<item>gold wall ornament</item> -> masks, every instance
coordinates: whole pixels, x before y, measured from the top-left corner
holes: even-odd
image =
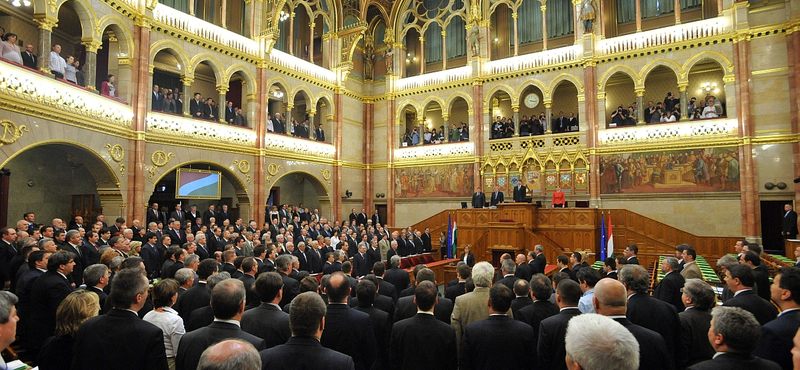
[[[171,152],[167,153],[163,151],[159,150],[152,153],[151,157],[151,161],[154,166],[147,169],[149,174],[148,180],[152,180],[155,175],[156,168],[162,167],[166,165],[175,155]]]
[[[2,136],[0,136],[0,146],[8,144],[12,144],[22,137],[23,133],[30,132],[28,128],[24,125],[18,126],[9,120],[0,120],[0,124],[3,128]]]
[[[125,176],[125,166],[122,162],[124,158],[125,153],[124,148],[118,144],[112,145],[108,143],[105,146],[108,150],[109,155],[114,162],[118,163],[120,172],[122,176]]]
[[[331,174],[330,170],[324,169],[325,170],[320,170],[320,173],[323,179],[324,179],[330,189],[332,186],[332,184],[330,180],[331,178]]]
[[[233,162],[241,173],[245,175],[247,183],[249,184],[250,183],[252,179],[250,174],[249,173],[251,169],[251,166],[249,161],[245,160],[234,160]]]
[[[269,175],[266,179],[266,182],[269,183],[270,179],[276,175],[277,175],[280,170],[282,169],[282,165],[277,164],[273,163],[270,163],[267,167],[267,171]]]

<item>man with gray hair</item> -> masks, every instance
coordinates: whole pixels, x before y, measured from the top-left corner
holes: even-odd
[[[729,307],[721,306],[712,310],[712,318],[708,335],[709,342],[716,353],[712,359],[701,362],[687,369],[692,370],[741,369],[775,370],[782,369],[778,364],[752,355],[753,351],[758,343],[761,336],[761,327],[753,314],[739,307]]]
[[[686,352],[686,357],[683,364],[679,364],[681,369],[712,358],[715,352],[708,339],[708,333],[712,317],[710,311],[715,305],[715,294],[713,288],[700,279],[687,279],[684,285],[682,297],[686,309],[679,313],[682,341],[683,346],[682,351]]]
[[[227,279],[218,283],[211,292],[211,304],[214,314],[214,322],[208,326],[185,334],[181,339],[176,358],[176,370],[194,370],[198,368],[198,364],[203,351],[218,341],[229,338],[245,340],[253,345],[256,349],[261,350],[265,349],[265,343],[263,339],[254,336],[241,330],[240,321],[245,309],[245,289],[243,283],[236,279]]]
[[[279,304],[282,307],[291,302],[293,298],[299,294],[299,281],[289,276],[292,271],[293,256],[289,254],[281,254],[276,260],[276,270],[281,276],[283,283],[283,290],[282,298]]]
[[[252,344],[242,340],[234,339],[229,339],[220,342],[206,349],[202,354],[199,361],[198,370],[260,370],[262,365],[261,359],[259,353]]]
[[[730,255],[725,255],[717,260],[717,265],[719,272],[720,280],[724,281],[727,269],[731,266],[739,264],[738,258]],[[723,303],[734,296],[734,292],[728,288],[727,284],[723,284],[723,290],[721,296],[721,300]]]
[[[110,275],[109,268],[103,264],[94,264],[84,269],[84,278],[86,286],[86,290],[94,293],[98,295],[100,304],[100,314],[104,313],[105,302],[107,295],[103,290],[108,284]]]
[[[529,264],[532,274],[545,273],[546,263],[546,258],[543,253],[543,246],[539,244],[535,245],[535,246],[533,251],[528,254],[530,259]]]
[[[76,256],[74,260],[75,264],[71,274],[72,280],[75,284],[76,287],[80,286],[83,281],[84,259],[81,252],[82,246],[82,239],[78,230],[71,230],[66,233],[66,243],[62,244],[62,249],[71,252]]]
[[[455,302],[451,319],[451,324],[455,329],[456,333],[457,347],[460,351],[460,342],[466,326],[474,322],[485,319],[489,316],[489,308],[487,304],[489,297],[489,292],[492,285],[492,280],[494,273],[494,269],[490,263],[483,261],[475,264],[472,270],[472,278],[476,288],[471,292],[457,297]],[[508,314],[513,317],[509,309]],[[510,264],[514,265],[513,260]]]
[[[0,347],[5,348],[9,347],[15,340],[17,323],[19,319],[15,305],[17,304],[18,300],[17,296],[7,291],[0,291]],[[0,356],[0,367],[7,368],[7,367],[4,361]]]
[[[385,272],[384,280],[394,285],[396,292],[401,292],[410,286],[410,278],[408,272],[400,268],[400,264],[401,258],[399,255],[394,255],[389,258],[391,268]]]
[[[503,278],[496,281],[493,285],[501,284],[506,286],[511,290],[513,290],[514,284],[519,278],[515,276],[517,265],[513,259],[509,258],[504,261],[501,266]]]
[[[582,315],[572,318],[569,322],[565,338],[566,360],[567,368],[571,370],[635,370],[643,367],[639,367],[639,345],[635,337],[622,325],[610,318],[600,315]]]
[[[662,260],[661,266],[661,270],[665,275],[658,284],[655,289],[653,297],[674,306],[678,312],[684,311],[684,305],[681,297],[682,291],[685,281],[683,274],[677,272],[679,265],[678,260],[674,257],[667,257]]]
[[[183,268],[178,270],[175,274],[175,280],[179,283],[178,295],[180,296],[190,288],[193,284],[195,280],[195,274],[193,270],[189,268]]]

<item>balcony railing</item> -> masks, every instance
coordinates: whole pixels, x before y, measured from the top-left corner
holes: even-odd
[[[79,115],[88,120],[93,120],[103,122],[130,129],[132,125],[133,112],[131,107],[123,103],[110,98],[101,96],[94,92],[56,80],[42,74],[8,62],[0,62],[0,94],[29,102],[31,108],[35,109],[40,106],[53,108],[60,112],[66,112]]]
[[[429,73],[417,76],[409,77],[400,79],[397,84],[397,88],[400,90],[413,89],[421,87],[457,81],[471,77],[472,71],[472,66],[465,66],[463,67],[455,68],[433,73]]]
[[[285,152],[293,154],[317,157],[318,158],[333,159],[336,152],[335,148],[331,143],[319,142],[313,140],[296,138],[286,135],[269,133],[265,135],[265,149]]]
[[[259,44],[253,40],[217,26],[193,16],[159,3],[156,6],[153,13],[156,20],[169,26],[189,33],[200,38],[206,39],[246,53],[255,56],[259,56]]]
[[[727,32],[728,23],[728,19],[724,17],[718,17],[709,19],[661,28],[649,31],[641,32],[599,41],[598,49],[599,55],[606,55],[631,52],[637,49],[656,47],[664,45],[716,36]]]
[[[147,132],[200,140],[207,142],[212,142],[232,144],[250,147],[256,147],[257,134],[252,129],[220,123],[216,123],[167,114],[153,112],[149,112],[147,118]]]
[[[615,145],[644,143],[656,141],[665,142],[689,139],[697,140],[707,138],[712,138],[716,139],[728,137],[735,137],[737,133],[737,119],[721,118],[719,119],[696,120],[654,125],[638,126],[601,130],[599,132],[599,140],[601,145]]]
[[[582,45],[575,45],[566,47],[508,58],[493,61],[486,63],[486,72],[490,74],[498,74],[524,70],[574,61],[580,58],[583,51]]]
[[[273,48],[268,57],[271,62],[291,70],[294,70],[329,83],[336,83],[336,74],[332,71],[309,62],[279,50]]]
[[[457,143],[453,143],[433,145],[418,146],[394,149],[394,162],[418,160],[422,160],[439,159],[457,157],[470,157],[474,155],[475,151],[475,146],[473,142],[461,142]]]

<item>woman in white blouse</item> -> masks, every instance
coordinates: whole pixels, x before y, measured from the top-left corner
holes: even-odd
[[[177,300],[179,288],[178,282],[173,279],[165,279],[154,285],[152,291],[153,300],[155,309],[147,313],[143,319],[159,327],[163,333],[167,359],[170,370],[175,370],[175,358],[181,337],[186,333],[183,320],[172,307]]]
[[[709,99],[706,101],[706,105],[702,113],[702,118],[716,118],[718,117],[715,106],[714,105],[714,101],[713,99]]]
[[[334,250],[337,249],[337,246],[340,242],[339,236],[339,232],[338,231],[334,231],[333,236],[330,238],[331,246]]]
[[[0,45],[0,56],[5,59],[22,65],[22,60],[19,47],[16,43],[17,41],[17,36],[12,33],[6,33],[3,37],[3,41]]]

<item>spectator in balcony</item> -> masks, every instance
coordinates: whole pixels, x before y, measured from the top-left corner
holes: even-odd
[[[160,111],[162,110],[163,100],[164,98],[158,85],[154,85],[153,88],[151,96],[151,110],[154,111]]]
[[[548,123],[547,118],[544,112],[540,112],[539,119],[540,122],[542,126],[543,133],[547,131],[548,127],[547,125]]]
[[[175,101],[175,113],[178,114],[183,115],[184,109],[183,111],[184,104],[183,106],[184,99],[184,95],[182,92],[178,94],[178,98]]]
[[[280,113],[276,113],[273,122],[274,131],[275,133],[284,134],[286,133],[286,125],[284,120],[282,120],[282,117]]]
[[[439,134],[434,136],[436,136],[436,140],[439,144],[440,143],[444,142],[444,125],[440,126],[438,133]]]
[[[651,117],[649,123],[657,123],[661,122],[661,119],[663,110],[660,106],[656,108],[656,110]]]
[[[649,107],[645,108],[644,115],[644,121],[648,123],[651,121],[652,117],[656,112],[656,108],[654,105],[653,101],[648,101],[648,106]]]
[[[639,107],[638,106],[638,102],[635,101],[630,104],[632,105],[628,107],[631,108],[631,117],[638,117],[638,111]]]
[[[26,45],[26,51],[21,54],[23,62],[22,64],[26,67],[33,69],[37,69],[38,63],[38,56],[34,52],[33,45]]]
[[[455,123],[453,123],[452,125],[451,123],[451,128],[449,134],[449,142],[458,142],[460,139],[460,130],[457,128]]]
[[[50,55],[50,65],[51,73],[55,75],[55,77],[63,79],[66,65],[65,61],[60,55],[61,50],[61,46],[56,44],[52,48]]]
[[[673,122],[677,121],[677,117],[675,115],[674,110],[672,111],[666,111],[662,113],[661,122]]]
[[[241,108],[236,109],[236,115],[235,115],[233,124],[237,126],[246,127],[248,126],[246,116],[243,115],[243,112]]]
[[[432,129],[432,138],[431,142],[434,144],[438,144],[442,142],[442,137],[440,132],[437,132],[436,128]]]
[[[613,124],[617,127],[622,126],[626,123],[628,112],[628,111],[623,108],[622,105],[619,105],[614,113],[612,113],[611,118]]]
[[[699,107],[694,109],[690,116],[690,119],[694,120],[698,119],[702,119],[702,112],[700,108]]]
[[[297,137],[299,137],[299,131],[298,129],[300,125],[293,116],[291,119],[291,121],[290,132],[292,136]]]
[[[17,41],[17,35],[9,32],[3,35],[3,39],[2,48],[0,48],[2,57],[3,58],[8,60],[19,64],[23,64],[23,63],[19,47],[16,43]]]
[[[545,133],[545,129],[542,122],[539,117],[533,116],[532,119],[529,124],[530,130],[531,135],[542,135]]]
[[[513,118],[508,118],[510,119],[507,119],[505,124],[504,127],[504,137],[508,138],[513,137],[515,130],[515,124],[513,120]]]
[[[568,126],[569,124],[567,119],[564,115],[563,111],[559,111],[559,117],[555,119],[553,123],[553,127],[552,128],[554,133],[559,133],[568,131]]]
[[[675,97],[671,92],[667,92],[666,96],[663,103],[666,110],[666,111],[670,112],[674,109],[675,105],[680,103],[680,100]]]
[[[570,112],[568,122],[568,131],[579,131],[579,125],[577,117],[575,117],[574,112]]]
[[[174,98],[174,94],[171,92],[167,92],[166,97],[167,98],[164,98],[162,106],[162,110],[167,113],[175,113],[177,112]]]
[[[65,80],[74,84],[77,84],[76,73],[76,69],[74,65],[74,61],[75,61],[73,56],[67,56],[66,60],[65,71]]]
[[[520,121],[520,126],[519,130],[520,136],[529,136],[530,134],[529,119],[528,121],[527,115],[523,115]]]
[[[469,129],[467,124],[462,122],[461,124],[461,128],[459,133],[460,139],[460,141],[469,141]]]
[[[233,106],[233,102],[231,101],[227,101],[225,111],[225,122],[228,124],[233,124],[234,118],[235,120],[236,110]]]
[[[419,128],[417,127],[415,127],[412,132],[411,135],[411,140],[412,144],[411,145],[415,146],[420,144],[420,139]]]
[[[401,144],[405,142],[406,146],[411,146],[412,144],[410,131],[407,128],[403,136]]]
[[[203,102],[201,98],[201,94],[197,91],[194,95],[194,99],[190,101],[190,115],[194,118],[202,118],[202,110]]]
[[[502,137],[502,131],[503,131],[502,127],[503,125],[501,116],[497,116],[495,121],[493,122],[492,127],[492,131],[491,138],[493,139],[497,139]]]
[[[75,60],[74,65],[76,72],[76,82],[79,86],[84,87],[86,86],[85,81],[85,77],[86,75],[84,69],[84,65],[83,65],[79,62],[81,61]]]
[[[299,127],[301,131],[299,137],[306,138],[304,139],[309,139],[310,137],[310,133],[309,120],[307,119],[302,122]]]
[[[637,122],[637,117],[635,109],[632,105],[628,107],[627,111],[627,115],[626,119],[625,124],[629,126],[635,126]]]
[[[217,118],[215,113],[217,112],[213,99],[209,98],[206,100],[206,104],[202,107],[203,111],[203,118],[210,120],[216,120]]]
[[[322,122],[318,124],[315,130],[314,136],[316,141],[323,142],[325,141],[325,133],[322,126]]]
[[[432,140],[432,134],[429,128],[427,126],[423,135],[423,143],[426,144],[431,144]]]
[[[702,114],[702,118],[717,118],[718,116],[716,109],[714,105],[714,98],[706,100],[706,105],[703,110]]]
[[[115,76],[113,74],[109,74],[105,80],[101,84],[101,95],[110,97],[115,98],[117,97],[116,92],[116,88],[114,84],[115,80]]]
[[[690,100],[688,105],[687,106],[687,112],[692,112],[696,109],[698,108],[696,102],[696,98],[694,97],[693,96]],[[702,107],[698,107],[701,108],[702,110]]]

